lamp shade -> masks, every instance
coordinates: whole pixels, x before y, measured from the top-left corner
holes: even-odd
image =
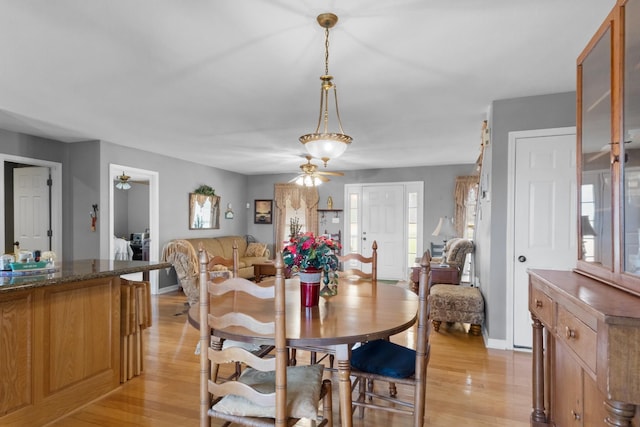
[[[596,233],[592,226],[588,215],[584,215],[582,216],[581,217],[581,228],[582,236],[594,236],[597,234]]]
[[[317,134],[306,135],[301,138],[308,152],[314,157],[320,159],[335,159],[343,154],[351,141],[346,139],[340,134]]]
[[[446,217],[440,217],[439,222],[436,228],[431,235],[436,236],[440,236],[446,239],[449,237],[457,235],[453,226],[452,219]]]

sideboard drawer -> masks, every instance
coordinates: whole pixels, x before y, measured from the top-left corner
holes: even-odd
[[[596,357],[597,333],[580,320],[563,306],[559,306],[558,309],[557,335],[582,359],[594,374],[596,371]]]
[[[541,290],[533,286],[531,288],[530,306],[529,308],[531,312],[535,314],[538,319],[544,324],[548,326],[554,326],[553,317],[553,300]]]

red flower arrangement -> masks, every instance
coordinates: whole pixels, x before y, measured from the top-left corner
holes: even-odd
[[[315,236],[311,231],[293,236],[283,250],[283,260],[286,266],[290,268],[293,272],[309,268],[314,268],[325,272],[325,281],[337,282],[339,262],[337,255],[341,248],[340,243],[335,241],[329,237],[323,236]]]

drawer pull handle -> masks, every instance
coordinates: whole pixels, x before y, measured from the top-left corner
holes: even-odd
[[[543,306],[543,302],[540,300],[539,299],[535,299],[535,304],[536,308],[542,308]]]
[[[572,409],[571,414],[574,420],[580,420],[581,418],[580,414],[576,412],[573,410]]]
[[[576,338],[576,331],[570,328],[568,327],[570,326],[566,326],[565,331],[565,332],[567,339],[571,339]]]

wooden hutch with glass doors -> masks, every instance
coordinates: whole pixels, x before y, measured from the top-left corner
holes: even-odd
[[[575,271],[531,270],[529,284],[529,307],[533,322],[533,386],[531,426],[546,426],[640,426],[640,258],[640,0],[619,0],[577,60],[577,215],[578,256]]]

